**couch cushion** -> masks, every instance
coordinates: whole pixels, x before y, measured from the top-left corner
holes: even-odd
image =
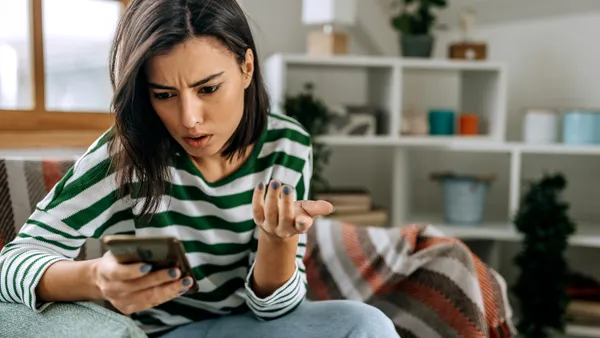
[[[108,310],[90,302],[78,302],[76,303],[55,303],[50,306],[42,313],[35,312],[20,304],[0,303],[0,337],[56,337],[67,338],[71,337],[102,338],[106,337],[117,338],[147,338],[146,334],[131,319]]]

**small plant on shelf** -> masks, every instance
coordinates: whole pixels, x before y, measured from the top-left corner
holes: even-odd
[[[565,189],[567,182],[561,174],[546,175],[539,181],[531,184],[522,201],[514,222],[518,231],[524,235],[522,243],[522,251],[515,257],[515,263],[521,270],[513,290],[518,299],[521,314],[518,328],[521,334],[526,337],[550,337],[552,330],[564,333],[566,308],[568,301],[566,286],[569,270],[568,265],[564,257],[564,252],[568,244],[568,239],[575,231],[575,225],[568,215],[569,205],[560,198],[561,192]]]
[[[329,161],[330,151],[326,145],[315,140],[314,136],[325,134],[328,125],[331,119],[331,114],[325,104],[320,100],[314,96],[314,87],[312,83],[305,83],[304,90],[296,95],[286,95],[283,108],[287,115],[297,120],[307,131],[313,137],[312,141],[313,151],[313,173],[310,190],[311,195],[328,189],[329,185],[323,174],[325,168]]]
[[[408,57],[430,57],[433,49],[434,39],[432,35],[432,31],[436,24],[436,16],[433,8],[443,8],[447,7],[447,0],[392,0],[393,9],[398,13],[391,18],[391,26],[401,34],[400,38],[402,49],[402,55]]]

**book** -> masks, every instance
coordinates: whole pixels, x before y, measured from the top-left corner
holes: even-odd
[[[369,192],[363,189],[356,189],[349,188],[345,189],[332,189],[325,191],[315,193],[315,199],[324,200],[332,203],[337,210],[343,208],[349,208],[355,210],[367,210],[371,208],[372,203],[372,199]]]
[[[386,226],[388,222],[388,215],[387,210],[383,209],[376,209],[363,212],[343,212],[341,213],[337,211],[329,216],[328,217],[332,219],[355,225],[360,226]]]

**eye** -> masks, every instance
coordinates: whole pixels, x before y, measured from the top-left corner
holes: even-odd
[[[220,87],[220,85],[215,85],[213,86],[208,86],[200,88],[199,93],[207,94],[211,94],[217,91]]]
[[[163,92],[161,93],[154,93],[153,95],[156,99],[161,100],[165,100],[175,96],[168,92]]]

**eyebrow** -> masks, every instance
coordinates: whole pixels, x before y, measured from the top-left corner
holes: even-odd
[[[188,85],[189,88],[193,88],[204,84],[222,75],[225,72],[220,72],[208,76],[190,85]],[[176,88],[155,83],[151,82],[148,82],[149,87],[156,89],[171,90],[176,90]]]

